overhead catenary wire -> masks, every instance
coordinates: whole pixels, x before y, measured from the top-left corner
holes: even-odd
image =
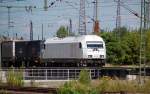
[[[75,6],[77,11],[78,10],[80,9],[76,7],[79,7],[75,5],[80,5],[78,3],[72,2],[70,0],[68,5],[66,4],[65,3],[66,6],[62,8],[63,7],[55,5],[52,7],[48,9],[52,10],[56,11],[55,10],[59,11],[60,9],[60,11],[65,10],[72,10],[76,9],[74,8]],[[106,8],[111,7],[115,7],[116,6],[115,3],[111,2],[101,1],[99,2],[106,5],[100,5],[97,7],[102,7]],[[44,11],[43,7],[37,6],[35,7],[37,8],[32,9],[32,12],[35,12]],[[130,3],[126,3],[130,5],[134,5],[138,6],[139,5],[138,2],[132,3],[128,2]],[[90,5],[85,7],[87,8],[89,8],[93,7],[91,2],[88,0],[89,4]],[[86,17],[92,20],[93,20],[93,17],[90,15],[86,15]],[[73,16],[77,17],[79,15],[70,15],[70,16]],[[61,15],[59,16],[64,17],[66,16],[64,14],[63,16]],[[16,8],[16,12],[14,13],[17,13],[17,9],[19,8]],[[68,16],[67,14],[66,17],[70,17],[69,16],[69,14]],[[56,16],[54,15],[48,15],[51,16]],[[71,4],[74,6],[73,8],[71,5]],[[20,9],[24,9],[26,8],[22,8]],[[111,18],[111,15],[107,15],[110,16]],[[64,0],[61,1],[63,2]],[[38,15],[40,14],[35,14]],[[104,21],[106,20],[101,20]],[[50,2],[49,4],[51,4]],[[15,11],[14,9],[13,11]],[[104,16],[106,16],[105,14]],[[101,17],[103,17],[102,15]],[[108,20],[109,22],[109,19]]]
[[[34,10],[39,11],[37,10],[42,11],[44,11],[43,7],[31,6],[11,6],[9,7],[15,8],[19,8],[23,9],[30,8],[31,9],[32,7],[32,11],[36,11]],[[75,7],[72,5],[70,4],[72,3],[67,2],[65,2],[69,4],[67,5],[72,7],[71,8],[69,7],[62,8],[56,7],[51,8],[54,10],[68,10],[75,9],[79,10],[79,8]],[[112,5],[100,5],[97,7],[113,7],[117,6],[114,4],[110,4]],[[5,7],[3,8],[8,7],[10,6],[8,6],[0,5],[0,7]],[[94,7],[92,5],[90,6],[86,6],[86,8],[89,8]],[[139,4],[127,4],[130,5],[141,5]],[[17,13],[17,10],[16,11]]]

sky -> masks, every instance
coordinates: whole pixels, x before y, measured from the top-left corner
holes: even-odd
[[[29,40],[30,30],[30,21],[34,22],[33,23],[33,27],[34,37],[35,41],[39,37],[41,40],[42,23],[44,27],[44,37],[46,38],[56,36],[56,32],[59,28],[59,27],[63,25],[65,26],[69,26],[69,19],[72,19],[72,31],[77,34],[78,33],[79,25],[79,10],[80,0],[48,0],[48,5],[51,5],[52,2],[56,2],[52,6],[48,8],[48,11],[44,11],[43,7],[44,5],[44,0],[0,0],[0,34],[5,36],[9,34],[12,37],[14,37],[16,33],[20,36],[25,37],[23,38]],[[98,14],[98,18],[100,22],[100,28],[106,30],[112,30],[115,28],[116,24],[116,11],[117,9],[115,0],[99,0],[99,4],[98,7],[99,9]],[[128,10],[123,7],[121,7],[121,26],[125,26],[129,29],[134,29],[139,28],[140,23],[140,19],[132,14]],[[86,0],[86,22],[87,28],[86,28],[88,33],[91,33],[93,28],[93,21],[90,19],[93,18],[93,3],[91,3],[95,0]],[[120,0],[130,9],[131,9],[137,13],[140,14],[140,0]],[[13,6],[10,10],[10,16],[11,26],[14,26],[9,29],[8,28],[8,9],[5,7],[1,7],[4,6]],[[36,8],[32,8],[32,10],[28,11],[26,10],[29,10],[24,7],[27,6],[36,6]],[[19,6],[22,8],[15,8]]]

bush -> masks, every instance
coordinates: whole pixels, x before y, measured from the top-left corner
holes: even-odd
[[[76,83],[74,80],[73,82],[69,82],[65,83],[62,87],[59,88],[59,94],[75,94],[73,93],[77,91],[74,90],[74,87],[73,87]],[[77,93],[76,92],[76,94],[77,94]]]
[[[97,87],[96,87],[98,92],[102,92],[101,93],[106,91],[108,87],[108,84],[110,83],[108,83],[110,79],[111,78],[106,77],[102,77],[99,81],[98,83],[99,83]]]
[[[114,80],[107,77],[104,77],[100,79],[99,84],[97,88],[99,92],[121,92],[122,91],[134,93],[136,92],[136,83],[131,81],[119,80],[118,78],[114,79]]]
[[[59,89],[59,94],[99,94],[95,92],[97,91],[95,89],[94,91],[90,84],[91,82],[90,76],[88,71],[84,69],[84,70],[81,71],[79,77],[80,78],[76,81],[68,82],[64,84],[64,86]]]
[[[88,71],[84,70],[83,69],[80,73],[79,79],[77,81],[73,81],[65,83],[64,86],[62,86],[59,90],[59,94],[101,94],[105,92],[125,92],[134,94],[139,93],[150,94],[150,80],[148,80],[142,85],[140,85],[136,82],[138,81],[133,81],[121,80],[117,79],[119,78],[112,79],[109,77],[103,77],[100,79],[99,79],[92,83],[91,82]]]
[[[91,80],[89,72],[85,69],[81,71],[79,77],[78,81],[83,84],[90,84]]]
[[[9,86],[15,86],[20,87],[24,85],[23,76],[23,71],[21,70],[15,71],[15,73],[12,67],[11,69],[9,69],[6,77],[7,83]]]

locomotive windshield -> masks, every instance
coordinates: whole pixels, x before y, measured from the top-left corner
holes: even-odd
[[[87,48],[103,48],[103,44],[87,44]]]
[[[103,48],[103,43],[98,41],[99,42],[97,42],[93,41],[95,42],[87,42],[87,48]]]

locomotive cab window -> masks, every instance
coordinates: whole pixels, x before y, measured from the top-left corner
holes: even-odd
[[[87,48],[103,48],[103,43],[99,41],[95,41],[91,42],[87,42]]]
[[[103,44],[87,44],[87,48],[103,48]]]

